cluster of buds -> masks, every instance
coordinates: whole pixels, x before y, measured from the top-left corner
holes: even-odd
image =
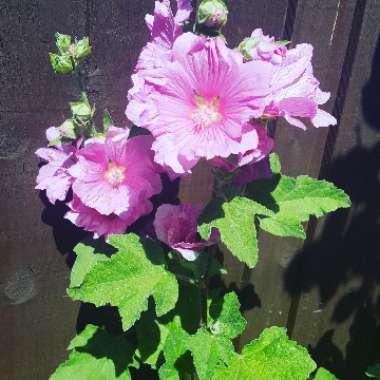
[[[205,34],[219,34],[226,23],[228,18],[228,9],[223,0],[203,0],[200,4],[198,8],[197,16],[196,21],[198,30],[207,32],[209,32]]]
[[[56,33],[56,44],[58,52],[56,53],[49,53],[50,62],[53,68],[56,73],[72,73],[76,67],[79,63],[81,59],[85,57],[91,53],[91,48],[88,37],[82,38],[84,39],[72,41],[72,36]]]

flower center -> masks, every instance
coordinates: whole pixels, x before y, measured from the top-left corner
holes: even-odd
[[[191,117],[195,123],[203,128],[207,128],[216,122],[221,120],[222,116],[220,112],[220,101],[219,97],[214,97],[210,100],[207,100],[203,97],[195,94],[195,101],[196,105],[192,112]]]
[[[107,170],[104,174],[105,179],[114,187],[115,187],[121,184],[125,179],[125,172],[126,168],[122,166],[119,166],[114,163],[110,162],[108,165],[108,169]]]

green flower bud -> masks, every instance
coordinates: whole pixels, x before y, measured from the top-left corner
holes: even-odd
[[[228,15],[228,9],[223,0],[203,0],[200,4],[198,8],[197,17],[197,24],[202,28],[210,29],[216,31],[220,31],[227,21]]]
[[[71,102],[69,103],[73,118],[74,123],[79,127],[87,127],[90,123],[94,113],[94,111],[91,106],[85,93],[82,93],[82,99],[79,101]]]
[[[85,57],[91,53],[92,49],[89,42],[89,38],[88,37],[84,37],[84,38],[76,42],[74,46],[74,50],[73,54],[76,59],[80,59]]]
[[[70,139],[76,139],[75,126],[73,119],[67,119],[64,123],[57,128],[63,137]]]
[[[66,54],[71,44],[71,36],[67,35],[61,34],[57,32],[55,35],[56,39],[56,45],[59,52],[62,55]]]
[[[49,53],[49,57],[51,64],[53,68],[56,73],[70,73],[74,70],[72,59],[69,55],[60,55],[53,53]]]

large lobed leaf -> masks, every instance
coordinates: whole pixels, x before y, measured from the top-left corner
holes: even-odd
[[[165,269],[163,252],[158,245],[149,240],[141,239],[136,234],[114,235],[110,237],[110,244],[119,251],[108,259],[96,262],[85,276],[83,281],[79,286],[68,289],[68,294],[75,300],[92,303],[97,306],[110,305],[118,307],[124,330],[128,330],[148,307],[148,300],[151,295],[155,302],[157,315],[162,316],[175,307],[178,297],[178,284],[174,275]]]
[[[199,221],[199,225],[198,230],[203,239],[208,239],[213,228],[218,228],[222,241],[232,254],[252,268],[256,265],[258,258],[258,245],[256,229],[254,223],[254,219],[255,215],[271,215],[272,211],[269,210],[264,206],[250,199],[240,196],[236,196],[231,199],[224,202],[220,200],[216,200],[210,203],[206,208]]]
[[[131,379],[128,367],[133,365],[133,353],[131,348],[125,337],[119,337],[113,336],[93,325],[87,325],[85,329],[72,340],[68,348],[71,352],[68,359],[59,366],[51,376],[49,380],[65,380],[69,379],[76,380],[129,380]]]
[[[300,346],[295,342],[288,339],[285,328],[271,327],[263,331],[259,338],[253,341],[244,348],[241,355],[235,354],[232,358],[229,366],[219,365],[212,379],[217,380],[223,379],[236,380],[250,380],[254,379],[267,380],[306,380],[315,369],[316,365],[309,355],[306,349]]]

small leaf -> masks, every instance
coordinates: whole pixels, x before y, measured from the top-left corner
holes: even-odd
[[[172,365],[169,363],[164,363],[159,369],[159,379],[162,380],[180,380],[179,373],[177,369]]]
[[[90,45],[89,39],[88,37],[84,37],[84,38],[76,42],[74,46],[74,55],[76,59],[80,59],[85,57],[89,55],[91,53],[92,49],[92,48]]]
[[[247,323],[241,314],[240,309],[240,303],[237,296],[235,292],[227,293],[221,301],[212,303],[210,307],[210,329],[214,335],[220,335],[231,339],[235,338],[241,334],[244,330]]]
[[[53,70],[57,73],[70,73],[74,70],[73,65],[71,57],[68,55],[60,55],[53,53],[49,53],[49,57]]]
[[[75,300],[93,303],[97,306],[103,306],[108,304],[118,307],[122,320],[123,329],[128,330],[148,307],[148,298],[152,295],[156,305],[156,315],[162,316],[175,307],[178,297],[178,284],[174,275],[167,271],[164,266],[164,256],[161,248],[150,240],[140,239],[135,233],[125,235],[114,235],[110,237],[110,244],[118,249],[118,253],[114,254],[107,260],[97,262],[86,275],[81,286],[68,289],[68,294]]]
[[[193,357],[195,366],[199,380],[207,380],[211,379],[218,364],[225,363],[223,364],[228,364],[234,352],[234,348],[232,342],[227,338],[220,336],[215,336],[211,334],[203,328],[200,328],[195,335],[192,335],[189,339],[189,348]]]
[[[63,140],[63,136],[59,136],[48,143],[48,147],[52,147],[57,145],[61,143]]]
[[[110,126],[114,125],[112,119],[112,118],[108,110],[105,110],[103,116],[103,129],[104,133],[107,133],[109,129]]]
[[[71,119],[68,119],[62,124],[57,128],[63,137],[70,139],[76,139],[75,126],[73,119],[69,118]]]
[[[319,368],[314,378],[314,380],[338,380],[338,378],[334,375],[325,369],[321,367],[322,368]]]
[[[124,336],[114,336],[109,334],[105,331],[93,325],[88,325],[84,330],[73,339],[68,350],[72,350],[67,360],[59,366],[51,376],[49,380],[65,380],[69,379],[92,380],[129,380],[131,379],[128,367],[133,365],[133,350]]]
[[[252,268],[256,265],[258,258],[258,246],[256,230],[254,220],[254,215],[273,215],[272,211],[260,204],[245,197],[237,196],[225,202],[218,200],[211,202],[206,208],[200,217],[198,230],[203,239],[208,239],[213,228],[217,228],[220,233],[222,241],[231,252],[232,254]]]
[[[61,34],[57,32],[55,35],[56,39],[56,45],[59,52],[62,55],[66,54],[71,44],[71,41],[72,39],[70,35],[67,35]]]
[[[295,342],[288,339],[285,328],[273,327],[264,330],[259,338],[244,347],[241,355],[236,354],[232,357],[229,365],[219,365],[212,379],[215,380],[225,379],[246,380],[260,379],[261,380],[306,380],[316,367],[315,362],[311,359],[306,349],[300,346]]]
[[[282,173],[281,172],[281,163],[279,157],[276,153],[271,153],[269,157],[271,171],[276,174]]]
[[[277,39],[276,44],[281,46],[285,46],[291,43],[291,41],[285,40],[278,40]]]

